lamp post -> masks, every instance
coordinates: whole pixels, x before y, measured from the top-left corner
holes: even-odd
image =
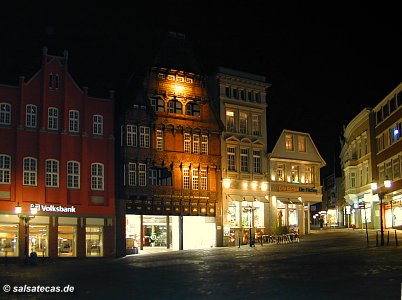
[[[371,183],[371,187],[373,194],[378,194],[378,195],[380,202],[380,208],[379,206],[380,214],[380,240],[381,246],[384,246],[384,235],[383,220],[382,201],[384,196],[387,192],[388,189],[391,188],[392,184],[392,181],[387,178],[384,181],[384,185],[385,191],[381,191],[375,192],[378,190],[378,186],[376,182]]]
[[[254,239],[252,237],[252,229],[254,221],[254,212],[256,209],[256,207],[254,207],[254,202],[251,203],[253,204],[249,204],[245,199],[245,196],[242,203],[243,211],[243,212],[247,212],[249,215],[250,216],[249,221],[249,243],[250,247],[252,247],[254,243],[253,241]],[[254,200],[255,201],[256,201],[255,197]]]
[[[25,243],[24,247],[25,263],[29,262],[28,261],[29,239],[29,224],[30,220],[34,218],[37,213],[37,209],[35,205],[32,205],[30,210],[30,214],[24,213],[22,211],[22,207],[19,204],[19,202],[15,208],[15,212],[22,221],[23,219],[25,230]]]

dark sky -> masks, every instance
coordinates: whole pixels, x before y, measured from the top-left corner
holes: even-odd
[[[165,1],[163,7],[153,0],[139,6],[137,1],[131,2],[131,7],[117,1],[101,4],[94,1],[63,1],[43,3],[39,7],[37,1],[26,1],[26,3],[3,4],[0,13],[0,83],[16,84],[20,75],[31,76],[40,68],[42,48],[47,45],[50,54],[62,55],[64,49],[69,50],[69,70],[80,86],[88,86],[90,95],[108,97],[108,89],[120,90],[131,77],[138,75],[143,67],[155,53],[160,37],[168,31],[183,32],[192,43],[207,74],[219,65],[265,76],[272,86],[268,92],[268,152],[272,148],[282,129],[287,129],[309,132],[328,165],[321,174],[326,175],[333,171],[334,157],[338,157],[340,149],[339,140],[343,122],[348,122],[365,107],[372,107],[380,101],[402,81],[402,26],[400,9],[395,6],[364,1],[304,3],[300,1],[202,1]]]

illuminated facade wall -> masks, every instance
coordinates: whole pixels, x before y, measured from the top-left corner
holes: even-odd
[[[343,207],[338,208],[343,210],[344,214],[344,223],[346,227],[353,226],[357,228],[363,228],[367,222],[367,228],[379,228],[379,212],[378,197],[372,195],[371,185],[376,175],[373,169],[375,149],[373,141],[373,115],[369,109],[364,109],[356,116],[352,120],[345,128],[343,135],[343,142],[340,157],[343,174],[342,174],[345,190]]]
[[[44,47],[42,67],[28,82],[21,76],[19,87],[0,85],[0,235],[1,249],[5,249],[15,256],[23,256],[25,247],[24,224],[14,213],[15,205],[20,204],[24,214],[28,214],[31,205],[38,207],[38,215],[29,222],[29,251],[35,251],[40,255],[53,257],[64,256],[84,257],[89,256],[114,256],[114,175],[113,93],[110,99],[99,99],[88,96],[87,89],[80,89],[68,72],[68,57],[66,51],[62,57],[48,55]],[[11,240],[15,247],[9,247]]]
[[[267,193],[268,187],[266,175],[267,169],[266,150],[267,146],[266,113],[266,93],[269,86],[264,76],[251,74],[226,68],[220,67],[216,73],[211,77],[210,88],[219,109],[220,118],[225,127],[221,141],[222,171],[222,189],[224,240],[224,246],[231,246],[248,243],[250,238],[250,227],[252,238],[257,237],[267,232],[269,226],[269,216],[270,206],[267,199]]]
[[[181,71],[158,60],[148,70],[144,80],[144,89],[134,101],[134,105],[125,111],[121,124],[121,162],[123,172],[119,186],[121,202],[125,202],[125,207],[121,209],[121,220],[124,214],[135,214],[144,217],[149,215],[162,216],[173,216],[171,226],[179,226],[172,231],[180,235],[169,240],[166,246],[181,249],[197,246],[186,244],[186,234],[189,220],[201,217],[205,220],[214,220],[214,246],[222,246],[222,233],[220,167],[220,139],[221,127],[213,108],[205,86],[205,79],[201,74],[195,73],[191,67],[183,64]],[[181,51],[183,37],[170,36],[170,43],[180,44],[177,51]],[[146,239],[147,234],[142,229],[139,247],[147,246]],[[173,55],[167,55],[170,59]]]
[[[272,217],[274,221],[273,230],[282,226],[287,226],[292,230],[301,234],[307,234],[310,230],[310,205],[322,201],[322,188],[320,184],[320,168],[325,167],[325,161],[323,160],[309,134],[290,130],[283,130],[272,151],[268,156],[269,198],[272,204]]]
[[[375,123],[376,165],[373,167],[376,173],[375,177],[380,185],[380,190],[384,191],[383,205],[384,227],[395,227],[400,228],[402,224],[401,212],[402,204],[402,83],[401,83],[393,90],[381,101],[373,108]],[[386,178],[392,180],[392,186],[389,190],[384,190],[383,183]]]

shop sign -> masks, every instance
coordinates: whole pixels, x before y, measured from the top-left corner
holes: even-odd
[[[36,207],[38,211],[49,212],[68,213],[75,213],[76,211],[76,207],[72,206],[70,207],[66,207],[59,205],[60,206],[52,205],[47,205],[35,204],[31,204],[31,208],[34,207]]]
[[[277,191],[294,192],[302,192],[317,193],[317,189],[307,187],[291,186],[284,186],[280,185],[278,186],[273,186],[273,191]]]

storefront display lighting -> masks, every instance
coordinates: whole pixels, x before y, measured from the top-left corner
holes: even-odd
[[[22,207],[21,207],[18,202],[15,208],[15,212],[22,221],[23,219],[25,230],[25,243],[24,247],[25,263],[29,262],[28,261],[28,255],[29,237],[29,223],[31,219],[35,218],[35,217],[37,213],[37,207],[33,204],[30,209],[30,214],[23,213],[22,211]]]
[[[382,201],[386,193],[387,194],[388,193],[388,189],[390,189],[392,185],[392,180],[389,180],[387,176],[385,181],[384,179],[384,188],[385,190],[378,189],[378,184],[375,182],[371,183],[371,189],[373,194],[377,194],[379,198],[380,202],[380,208],[379,206],[380,216],[380,234],[381,238],[380,240],[381,246],[384,246],[384,233],[383,218]]]

